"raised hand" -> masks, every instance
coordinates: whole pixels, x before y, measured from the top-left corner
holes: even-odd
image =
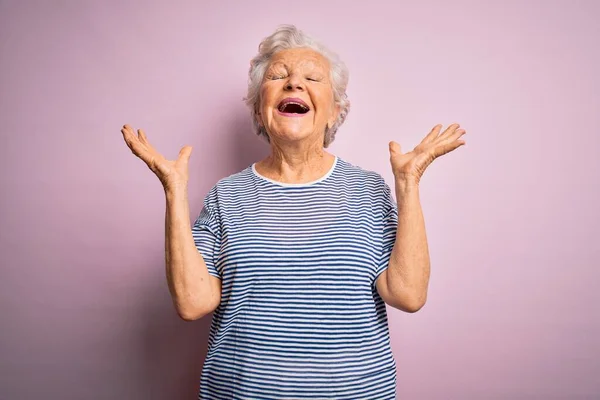
[[[402,153],[400,145],[393,141],[389,143],[390,157],[390,161],[393,171],[395,179],[418,184],[426,168],[437,158],[452,151],[465,144],[465,140],[457,140],[467,132],[463,129],[458,129],[460,124],[452,124],[440,135],[442,125],[438,124],[431,131],[413,150],[407,153]]]
[[[161,182],[166,190],[173,190],[179,188],[186,188],[188,180],[188,166],[190,155],[192,150],[192,146],[184,146],[180,151],[177,160],[168,160],[153,148],[142,129],[137,129],[137,135],[129,125],[124,125],[121,131],[127,145],[136,156],[146,163],[147,166],[154,172]]]

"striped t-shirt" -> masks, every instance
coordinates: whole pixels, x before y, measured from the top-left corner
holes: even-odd
[[[200,378],[199,399],[214,400],[256,399],[284,399],[395,400],[396,365],[391,349],[385,304],[376,290],[375,280],[387,267],[395,239],[397,223],[397,207],[391,196],[390,188],[378,173],[364,170],[337,157],[331,170],[318,181],[300,184],[287,184],[274,181],[260,175],[253,164],[240,172],[220,180],[206,196],[202,210],[192,229],[195,243],[203,258],[210,274],[222,280],[222,295],[220,304],[213,314],[208,343],[208,351]]]

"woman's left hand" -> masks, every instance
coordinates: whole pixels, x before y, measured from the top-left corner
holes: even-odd
[[[431,131],[413,150],[407,153],[402,153],[400,145],[393,141],[389,143],[390,159],[395,179],[413,184],[418,184],[425,170],[436,158],[448,153],[465,144],[465,140],[457,140],[467,132],[463,129],[458,129],[460,124],[452,124],[440,135],[442,125],[438,124]]]

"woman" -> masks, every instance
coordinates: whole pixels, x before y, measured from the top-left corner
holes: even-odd
[[[419,198],[419,181],[426,167],[436,158],[464,144],[459,138],[466,132],[455,123],[440,134],[441,126],[437,124],[414,150],[404,154],[397,143],[390,142],[390,159],[395,181],[396,205],[383,178],[377,173],[361,169],[326,151],[350,109],[346,94],[348,72],[337,56],[293,26],[283,26],[260,44],[259,53],[251,62],[247,100],[257,133],[269,142],[272,154],[240,172],[220,180],[207,194],[202,211],[191,227],[187,196],[189,146],[183,147],[176,161],[169,161],[152,148],[144,132],[125,125],[122,132],[129,147],[160,179],[166,192],[166,272],[171,295],[180,317],[191,321],[214,311],[207,355],[201,375],[200,399],[395,399],[396,366],[390,346],[385,304],[407,312],[416,312],[425,304],[429,277],[429,258],[424,224]]]

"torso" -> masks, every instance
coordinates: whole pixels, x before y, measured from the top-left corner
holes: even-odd
[[[219,182],[216,189],[222,233],[221,247],[215,265],[222,277],[222,301],[213,315],[208,352],[201,379],[200,399],[258,398],[263,399],[334,398],[338,400],[364,398],[395,399],[396,366],[391,350],[385,305],[375,289],[374,281],[382,243],[380,177],[376,174],[362,170],[340,159],[336,159],[330,171],[316,181],[305,184],[281,184],[260,175],[251,167]]]

